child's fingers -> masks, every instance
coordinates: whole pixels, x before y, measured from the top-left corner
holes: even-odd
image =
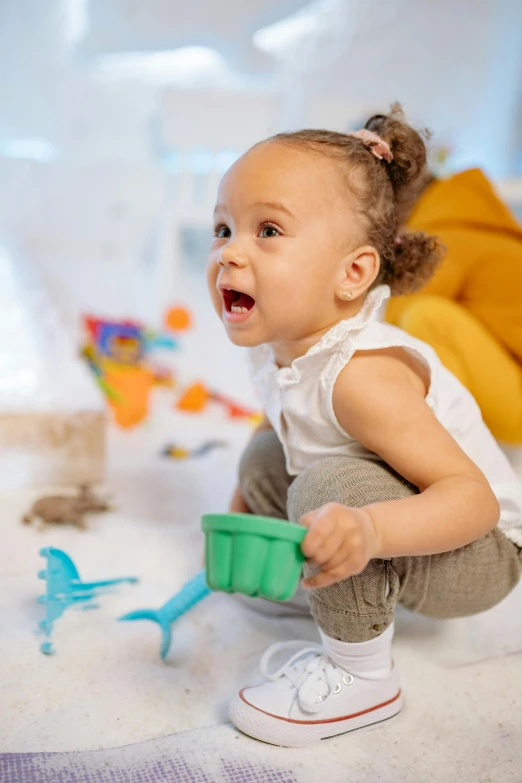
[[[303,588],[308,589],[315,589],[329,586],[348,577],[343,575],[343,571],[338,568],[331,571],[323,571],[313,576],[303,580],[301,583]]]
[[[336,526],[334,521],[330,518],[323,516],[318,516],[308,525],[308,531],[301,544],[301,548],[306,558],[313,558],[315,554],[323,544],[326,539],[332,534]]]
[[[318,515],[318,509],[313,511],[309,512],[302,516],[299,520],[299,524],[309,528]]]
[[[302,582],[303,587],[308,588],[324,587],[345,580],[362,572],[366,566],[368,562],[367,558],[363,555],[357,555],[353,553],[350,546],[346,544],[339,549],[329,560],[320,564],[321,572],[313,576],[306,579]]]
[[[338,559],[341,551],[344,550],[343,544],[344,540],[343,533],[338,528],[334,528],[330,535],[318,543],[318,545],[313,555],[307,559],[311,564],[319,566],[324,570],[326,564],[330,562],[334,557]]]
[[[337,569],[344,565],[345,570],[351,567],[350,547],[345,545],[340,547],[332,553],[332,556],[328,559],[319,564],[323,572],[329,572]]]

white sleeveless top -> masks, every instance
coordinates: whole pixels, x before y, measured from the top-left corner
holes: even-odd
[[[339,322],[302,356],[293,361],[290,367],[277,368],[271,344],[263,344],[249,350],[252,379],[260,394],[265,413],[278,436],[285,453],[287,472],[295,476],[318,459],[330,456],[353,456],[382,461],[378,455],[369,451],[343,430],[336,418],[333,406],[333,388],[339,374],[356,351],[398,347],[408,350],[426,364],[430,372],[430,387],[425,400],[439,421],[486,476],[499,502],[501,511],[498,527],[518,546],[522,546],[522,486],[507,459],[482,419],[480,410],[473,397],[454,375],[445,368],[431,347],[400,329],[384,322],[379,317],[382,305],[390,295],[390,286],[380,285],[368,294],[362,308],[355,317]]]

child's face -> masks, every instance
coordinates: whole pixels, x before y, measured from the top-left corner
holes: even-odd
[[[357,233],[347,197],[342,191],[342,183],[333,163],[326,158],[271,141],[250,150],[225,175],[219,187],[215,216],[215,230],[208,263],[208,284],[215,309],[223,321],[229,338],[237,345],[250,347],[263,343],[294,345],[293,354],[300,355],[339,319],[339,305],[334,289],[339,280],[341,263]]]

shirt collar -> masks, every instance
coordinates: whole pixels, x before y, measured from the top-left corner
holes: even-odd
[[[341,321],[336,324],[316,343],[302,356],[296,358],[289,367],[280,368],[276,365],[272,344],[265,344],[254,347],[250,352],[251,358],[260,368],[261,372],[269,370],[285,377],[288,382],[298,382],[301,376],[301,371],[311,359],[319,354],[331,352],[339,343],[344,342],[349,334],[360,331],[372,321],[378,318],[383,304],[390,296],[391,292],[389,285],[381,284],[368,293],[361,309],[355,316]]]

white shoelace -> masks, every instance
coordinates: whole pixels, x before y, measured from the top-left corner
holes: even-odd
[[[260,663],[261,672],[268,680],[274,681],[283,676],[287,678],[297,690],[297,698],[300,706],[305,712],[316,713],[322,710],[334,694],[339,692],[343,684],[350,685],[353,681],[353,676],[334,664],[326,654],[322,646],[304,641],[294,640],[274,644],[265,651]],[[275,654],[284,650],[289,651],[298,647],[297,651],[278,669],[272,672],[269,671],[269,663]]]

